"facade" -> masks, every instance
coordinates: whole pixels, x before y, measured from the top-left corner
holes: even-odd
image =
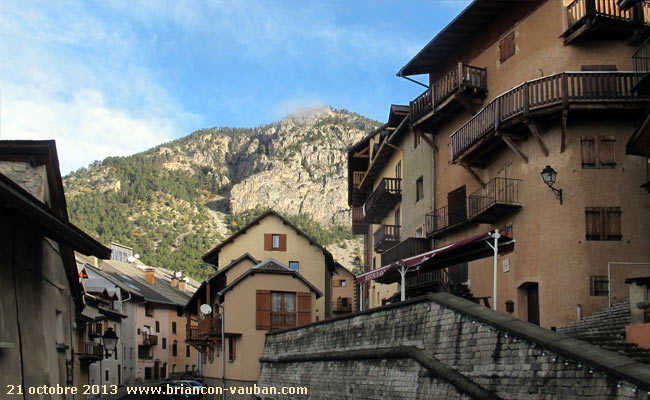
[[[223,377],[231,384],[240,386],[253,385],[259,378],[260,365],[259,359],[263,352],[267,332],[295,327],[316,321],[318,300],[323,294],[300,273],[277,260],[269,258],[261,262],[246,253],[221,269],[204,282],[187,304],[186,309],[188,344],[202,352],[204,361],[203,369],[204,385],[219,386]],[[201,311],[207,305],[211,307],[206,315]],[[225,364],[225,376],[221,366]]]
[[[335,273],[332,278],[332,312],[334,317],[356,311],[356,292],[355,275],[337,262]]]
[[[0,273],[0,364],[0,384],[7,393],[12,387],[15,398],[27,399],[24,388],[40,386],[80,386],[87,382],[88,368],[81,360],[77,346],[77,316],[84,310],[84,302],[73,251],[102,258],[110,257],[110,251],[69,222],[54,141],[0,141],[0,236]],[[42,399],[71,399],[72,395],[48,395],[38,396]],[[18,385],[22,386],[23,394],[18,393]]]
[[[476,0],[398,72],[398,76],[429,75],[429,88],[408,105],[407,123],[389,131],[397,107],[392,107],[388,125],[352,148],[349,154],[350,205],[358,208],[352,225],[356,234],[365,228],[369,271],[395,262],[435,249],[441,249],[498,230],[504,238],[515,238],[514,249],[501,255],[495,272],[492,258],[460,260],[406,276],[406,292],[411,295],[434,290],[448,290],[474,299],[482,298],[498,310],[546,327],[565,325],[577,319],[578,308],[586,316],[628,296],[625,279],[650,271],[650,216],[649,198],[638,185],[648,181],[646,158],[626,155],[626,144],[647,111],[649,97],[633,89],[637,80],[632,57],[640,43],[636,40],[647,25],[644,1],[625,13],[591,0],[563,1],[492,2]],[[369,291],[369,306],[377,306],[390,291],[374,282],[363,284]],[[549,165],[556,173],[553,191],[540,174]],[[384,177],[395,178],[400,174],[400,191],[387,186]],[[389,225],[399,226],[399,237],[390,237]],[[368,208],[376,198],[382,198],[383,207]],[[421,261],[424,267],[436,261]]]
[[[220,271],[243,254],[248,253],[257,260],[275,259],[297,271],[325,295],[316,301],[315,317],[318,321],[332,316],[332,276],[335,270],[335,263],[331,253],[276,212],[269,210],[215,247],[203,257],[204,261],[213,265]]]

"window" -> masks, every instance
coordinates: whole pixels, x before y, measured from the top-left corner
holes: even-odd
[[[153,317],[154,311],[154,307],[152,303],[145,303],[145,315],[149,317]]]
[[[415,237],[418,238],[422,238],[423,236],[423,230],[421,226],[420,228],[418,228],[415,232]]]
[[[228,340],[229,361],[232,362],[236,359],[236,339],[232,337],[229,337]]]
[[[586,240],[595,241],[618,241],[622,240],[621,227],[621,212],[620,207],[587,207],[585,211],[586,227]]]
[[[507,35],[499,42],[500,58],[500,62],[502,63],[515,54],[515,32],[513,31]]]
[[[112,251],[111,255],[111,259],[114,260],[124,262],[128,262],[128,257],[132,256],[133,250],[130,248],[116,244],[117,243],[111,243],[110,248]]]
[[[609,292],[608,286],[609,286],[608,276],[590,276],[590,296],[608,296]]]
[[[160,326],[159,321],[156,321],[155,324],[155,328],[157,333],[161,332],[160,331]]]
[[[339,285],[339,286],[344,287],[346,287],[346,280],[340,280]]]
[[[138,357],[142,359],[148,359],[152,358],[149,352],[149,346],[138,345]]]
[[[271,292],[271,329],[277,329],[295,327],[295,293]]]
[[[190,356],[190,345],[186,345],[186,357],[189,358]]]
[[[166,349],[166,338],[162,338],[162,349]]]
[[[299,262],[297,261],[289,261],[289,268],[297,272],[299,271]]]
[[[182,318],[183,316],[184,318],[184,314],[183,307],[179,306],[178,308],[177,306],[177,316]]]
[[[416,180],[416,202],[417,202],[423,198],[423,175]]]
[[[109,371],[107,368],[105,371],[105,381],[108,382],[109,380]]]
[[[264,234],[264,251],[286,251],[286,234]]]
[[[139,327],[137,330],[137,335],[141,335],[139,334],[141,333]]]
[[[615,154],[615,137],[581,137],[582,169],[612,169],[616,167]]]
[[[177,329],[176,322],[174,321],[172,321],[172,334],[176,334],[177,333]]]
[[[172,346],[172,356],[176,357],[178,354],[177,349],[178,345],[176,340],[174,340]]]
[[[172,364],[172,373],[175,373],[176,371],[176,364]]]
[[[421,137],[419,131],[415,130],[417,131],[414,131],[414,149],[418,147],[421,142]]]

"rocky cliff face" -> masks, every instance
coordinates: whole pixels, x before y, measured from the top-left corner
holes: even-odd
[[[118,240],[159,252],[164,245],[170,245],[172,254],[181,249],[189,234],[209,236],[208,247],[237,227],[232,217],[254,208],[272,208],[289,215],[306,214],[326,227],[350,226],[347,198],[347,179],[346,150],[380,124],[359,115],[326,107],[305,110],[291,115],[275,123],[251,129],[231,128],[215,128],[200,130],[184,138],[158,146],[148,151],[130,157],[110,158],[69,175],[64,181],[71,208],[71,219],[104,240]],[[119,228],[113,229],[105,223],[108,218],[90,218],[102,206],[117,208],[117,212],[132,223],[133,232]],[[357,246],[353,245],[348,247],[353,252]]]

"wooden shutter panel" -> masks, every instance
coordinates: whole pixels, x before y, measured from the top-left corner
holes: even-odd
[[[267,251],[271,251],[273,250],[272,245],[272,234],[264,234],[264,250]]]
[[[615,142],[616,142],[614,137],[600,137],[600,160],[601,168],[615,168],[616,164],[615,159]]]
[[[500,62],[503,62],[510,57],[515,54],[515,33],[514,31],[509,34],[503,38],[499,44],[500,54]]]
[[[621,231],[621,211],[619,207],[609,207],[604,210],[604,233],[605,235],[604,240],[621,240],[622,236]]]
[[[298,295],[297,318],[297,326],[300,326],[308,324],[311,322],[311,292],[299,292]]]
[[[596,160],[595,139],[591,137],[582,137],[581,142],[582,166],[584,168],[596,168]]]
[[[586,220],[586,240],[601,240],[601,215],[600,208],[588,207],[585,212]]]
[[[256,329],[263,330],[270,329],[270,320],[271,292],[268,290],[256,290]]]
[[[279,246],[278,250],[281,251],[286,251],[287,247],[287,235],[285,234],[280,234],[279,237]]]

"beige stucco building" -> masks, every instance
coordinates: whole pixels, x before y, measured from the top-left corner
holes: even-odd
[[[547,0],[512,3],[476,0],[397,73],[401,76],[427,74],[430,87],[409,105],[404,125],[391,124],[401,107],[392,107],[388,123],[350,150],[350,205],[358,207],[353,224],[354,232],[366,234],[368,271],[399,260],[499,229],[503,236],[515,239],[514,250],[498,257],[496,309],[547,327],[565,325],[576,319],[578,307],[584,316],[627,297],[625,278],[650,272],[650,246],[650,199],[638,184],[648,181],[645,158],[626,155],[625,145],[646,112],[649,98],[635,89],[636,78],[632,57],[640,43],[633,38],[647,25],[641,2],[626,14],[601,7],[598,2],[586,1],[587,8],[575,8],[578,2]],[[445,268],[446,273],[410,275],[412,295],[437,286],[456,287],[457,291],[495,303],[493,258],[486,258]],[[374,282],[365,283],[371,308],[396,291],[396,283],[388,287]],[[554,189],[562,189],[561,201],[539,175],[548,165],[557,173]],[[399,170],[399,190],[376,191],[381,177],[395,178]],[[399,236],[382,245],[388,225],[399,226]],[[367,218],[369,200],[385,204]]]

